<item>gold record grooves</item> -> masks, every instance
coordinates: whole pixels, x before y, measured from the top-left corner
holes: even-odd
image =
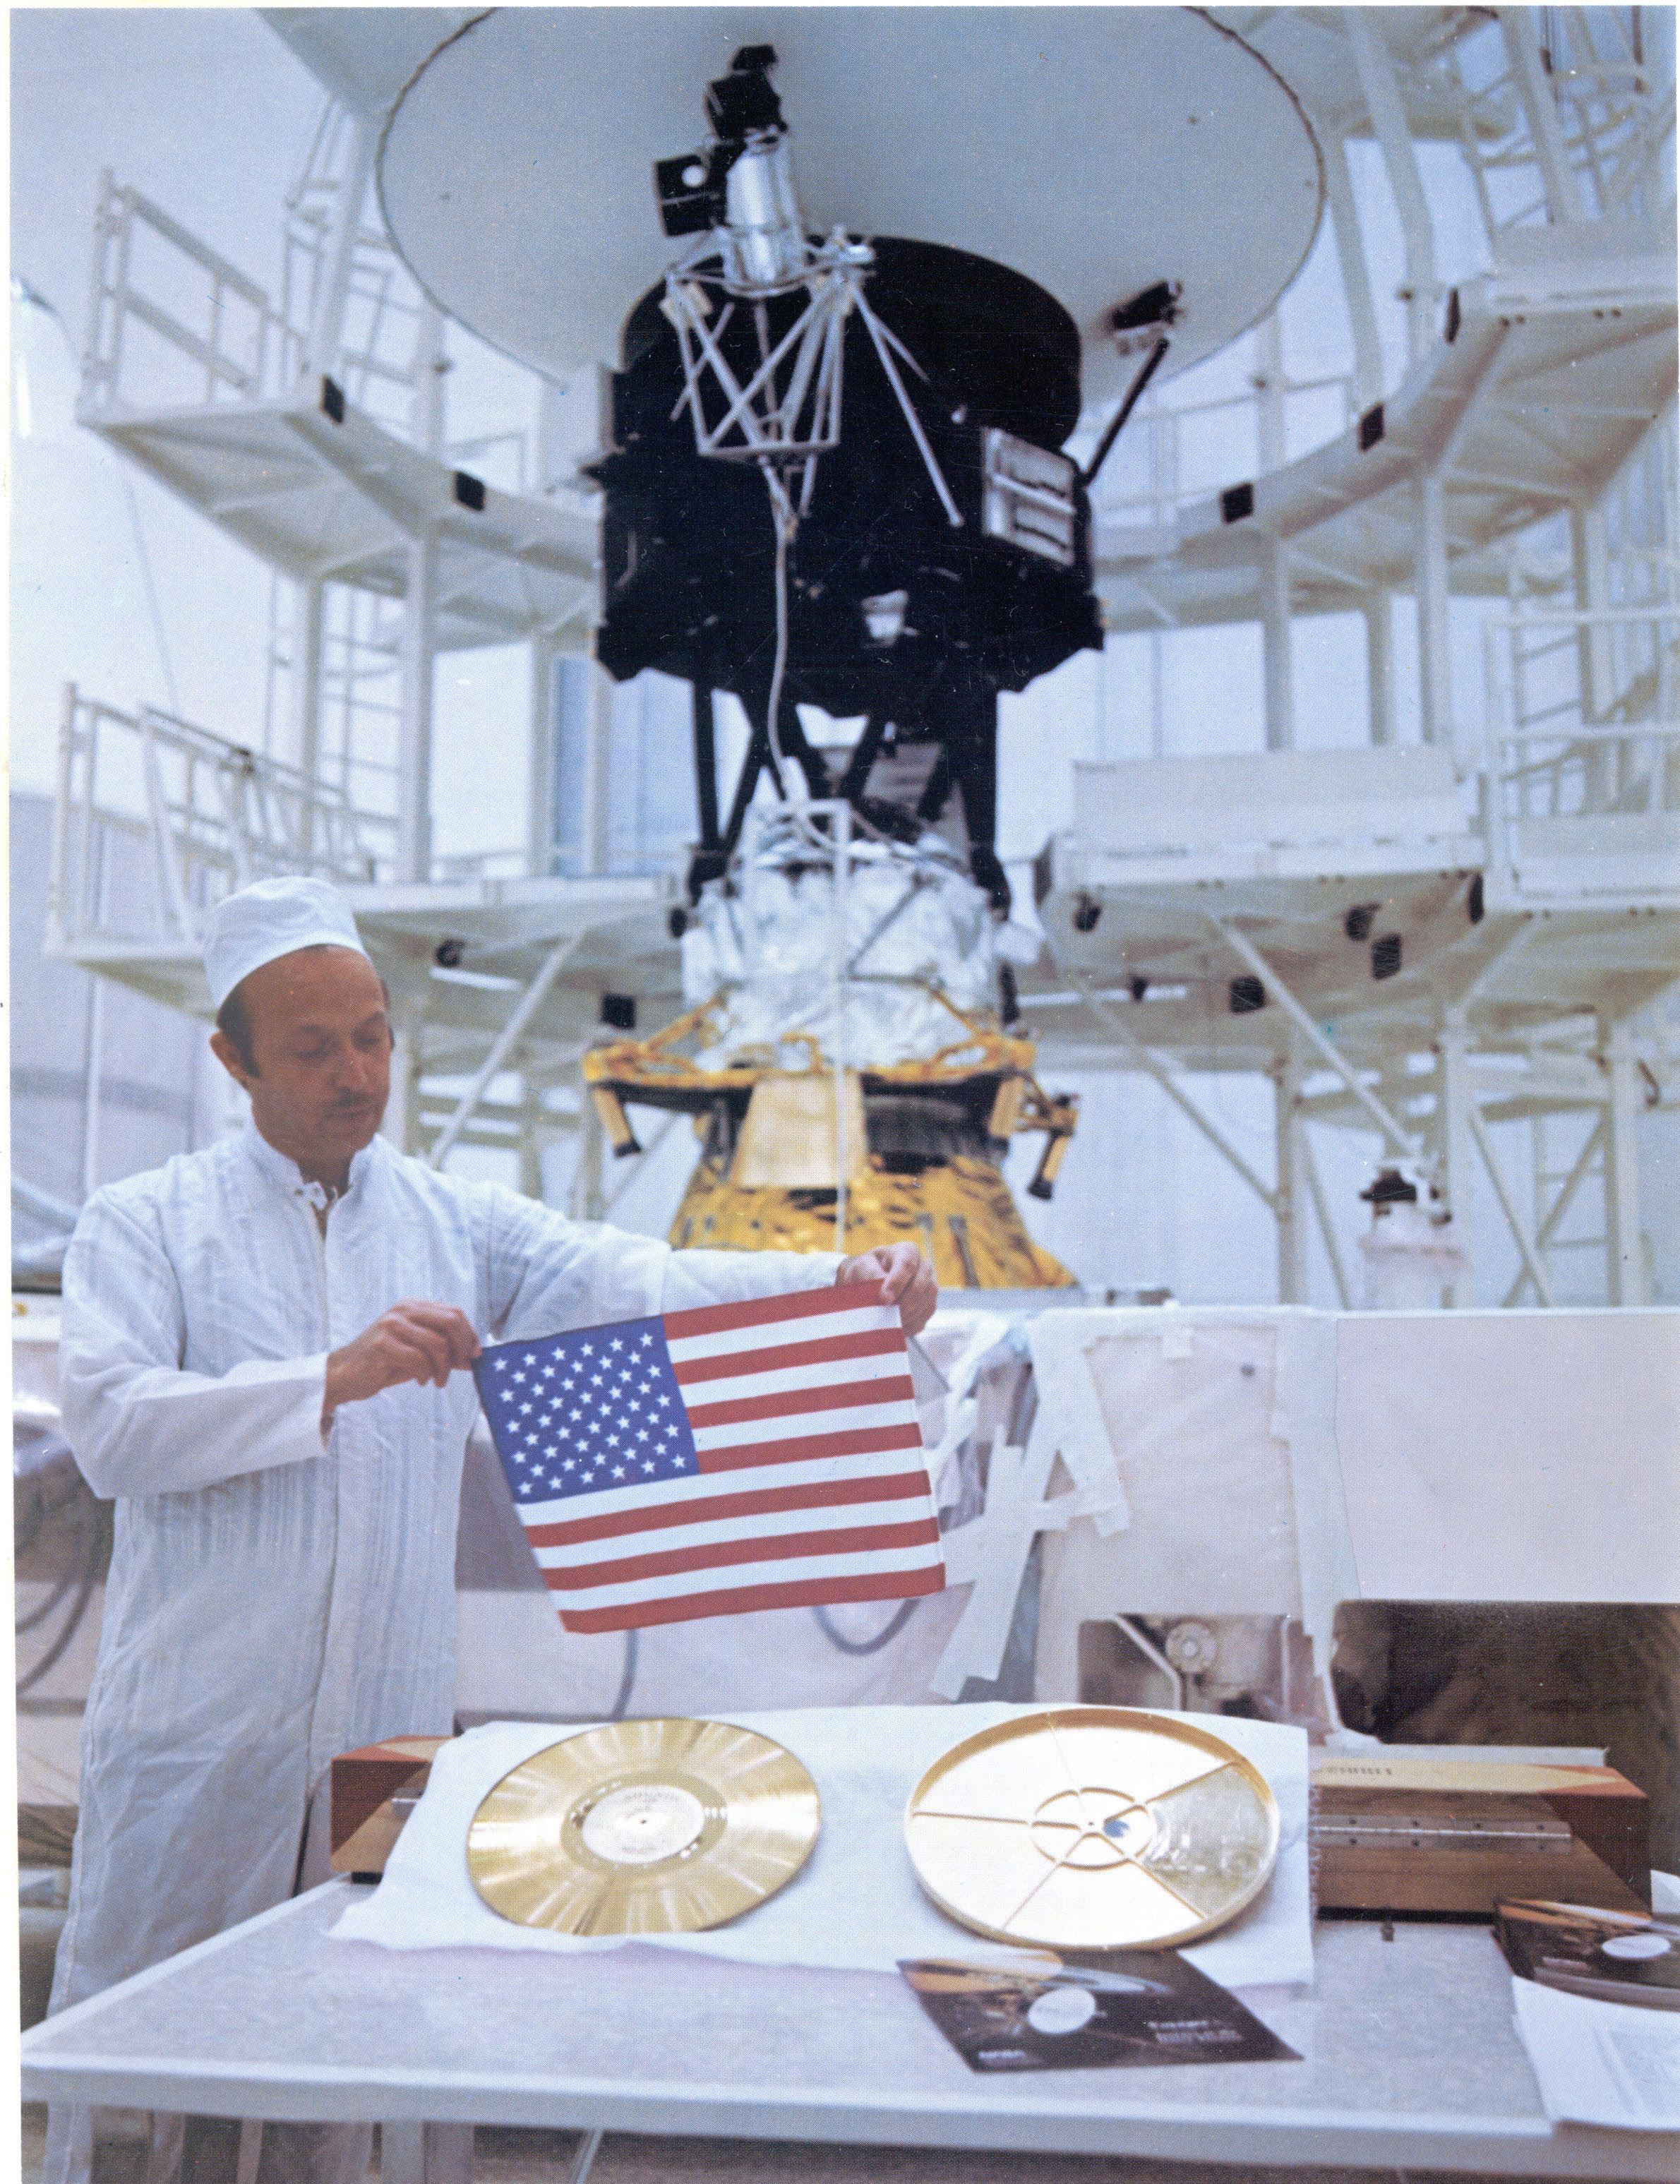
[[[1259,1896],[1275,1864],[1281,1825],[1276,1799],[1260,1772],[1229,1744],[1184,1720],[1123,1708],[1071,1706],[999,1724],[955,1745],[930,1767],[910,1796],[904,1823],[908,1851],[922,1889],[950,1916],[982,1934],[1009,1942],[1068,1949],[1169,1948],[1199,1940],[1233,1919]]]
[[[727,1724],[681,1718],[613,1723],[579,1732],[537,1753],[506,1774],[481,1802],[466,1835],[467,1869],[480,1896],[494,1912],[513,1922],[580,1936],[694,1931],[726,1923],[776,1894],[804,1865],[818,1836],[821,1809],[815,1784],[796,1758],[770,1740]]]

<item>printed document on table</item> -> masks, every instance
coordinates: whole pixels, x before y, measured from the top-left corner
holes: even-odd
[[[1680,2130],[1680,2012],[1597,2000],[1563,1992],[1514,1976],[1512,1984],[1517,2025],[1536,2076],[1545,2112],[1549,2119],[1644,2130]]]

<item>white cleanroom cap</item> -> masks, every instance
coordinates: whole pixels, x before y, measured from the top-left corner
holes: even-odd
[[[281,956],[309,946],[326,944],[348,948],[366,955],[348,905],[336,887],[317,878],[289,875],[263,879],[224,898],[207,916],[204,935],[204,962],[213,1003],[218,1011],[229,994],[248,973]]]

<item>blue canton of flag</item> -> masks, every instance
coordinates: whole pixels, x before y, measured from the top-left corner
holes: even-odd
[[[697,1452],[659,1318],[565,1334],[490,1352],[480,1376],[482,1401],[517,1504],[541,1504],[648,1480],[693,1475]]]

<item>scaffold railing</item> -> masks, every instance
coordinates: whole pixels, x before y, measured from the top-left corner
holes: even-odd
[[[303,364],[303,337],[273,308],[265,291],[136,189],[117,182],[109,169],[102,171],[81,393],[82,414],[107,414],[135,408],[192,408],[281,397],[294,385]]]
[[[1567,895],[1651,903],[1680,900],[1680,603],[1595,610],[1545,610],[1488,620],[1483,625],[1488,705],[1483,818],[1490,872],[1514,897]]]
[[[276,873],[308,872],[353,885],[389,875],[395,823],[385,816],[356,809],[342,794],[279,761],[146,706],[129,714],[84,695],[71,683],[65,689],[61,719],[46,940],[50,953],[101,941],[194,944],[209,905],[232,889]],[[114,834],[147,844],[151,884],[143,900],[113,899],[108,848]]]

